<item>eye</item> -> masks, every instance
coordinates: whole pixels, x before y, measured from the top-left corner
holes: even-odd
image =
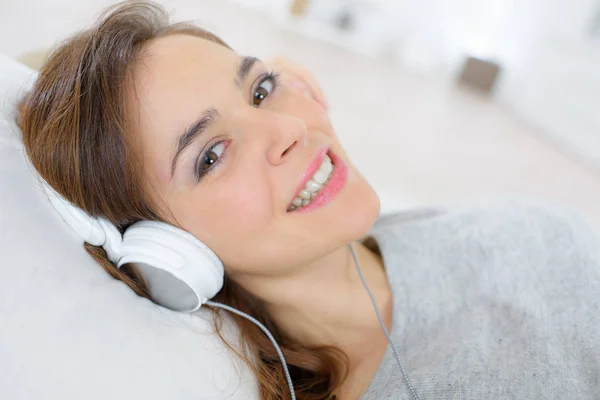
[[[226,146],[226,142],[219,142],[209,149],[200,157],[197,168],[197,179],[199,180],[216,165],[220,162],[223,155],[225,151]]]
[[[277,83],[276,78],[273,74],[268,74],[262,81],[254,90],[252,98],[252,104],[254,107],[258,107],[266,97],[267,97],[272,93],[275,88]]]

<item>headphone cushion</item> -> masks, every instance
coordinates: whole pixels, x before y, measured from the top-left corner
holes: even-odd
[[[117,266],[120,267],[125,264],[134,264],[138,269],[148,287],[153,300],[165,307],[179,311],[195,311],[209,299],[215,296],[223,287],[224,271],[223,265],[215,253],[193,235],[177,227],[159,221],[140,221],[127,228],[123,237],[123,243],[120,250],[121,256]]]

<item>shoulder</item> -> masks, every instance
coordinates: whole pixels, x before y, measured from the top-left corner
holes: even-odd
[[[489,256],[499,252],[521,258],[537,258],[542,253],[547,257],[567,257],[575,255],[579,257],[593,257],[600,260],[600,236],[582,216],[559,203],[540,199],[505,199],[498,201],[481,202],[446,208],[433,208],[421,209],[384,216],[377,221],[372,232],[378,242],[387,242],[388,249],[403,248],[420,253],[447,255],[453,254],[474,255],[484,253]]]
[[[580,214],[561,204],[544,199],[516,198],[465,204],[458,206],[442,208],[438,207],[421,208],[387,215],[380,217],[375,224],[373,230],[391,233],[408,229],[412,231],[416,228],[432,230],[462,230],[471,234],[484,233],[490,234],[512,232],[519,235],[542,235],[552,237],[559,233],[572,233],[578,236],[586,236],[598,238],[598,234]]]
[[[490,296],[513,301],[515,296],[535,296],[548,299],[558,296],[569,301],[588,301],[600,288],[600,236],[581,216],[564,206],[543,200],[518,199],[474,204],[444,210],[440,209],[383,217],[372,232],[382,254],[389,279],[399,301],[415,311],[435,314],[440,301],[420,303],[417,299],[444,299],[450,313],[458,307],[468,305]]]

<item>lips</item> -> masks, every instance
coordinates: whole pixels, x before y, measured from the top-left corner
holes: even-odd
[[[331,201],[342,189],[345,185],[348,175],[349,168],[342,159],[330,150],[328,146],[323,146],[318,149],[317,155],[309,165],[305,171],[296,194],[288,208],[287,212],[303,212],[315,209]],[[312,185],[316,185],[315,189]]]
[[[329,149],[329,146],[325,145],[319,147],[316,156],[307,167],[302,176],[302,180],[297,187],[292,198],[298,197],[300,191],[304,188],[306,184],[313,176],[317,171],[321,165]]]

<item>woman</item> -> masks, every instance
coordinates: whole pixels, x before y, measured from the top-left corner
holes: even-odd
[[[597,398],[600,394],[600,342],[598,308],[600,258],[598,238],[576,217],[552,207],[515,203],[451,211],[422,211],[379,219],[379,200],[370,185],[351,164],[336,137],[315,84],[293,68],[283,71],[253,58],[239,56],[213,34],[188,24],[169,25],[164,12],[152,3],[129,3],[112,8],[95,27],[70,39],[54,52],[22,105],[20,123],[27,153],[38,172],[59,194],[91,215],[105,217],[122,231],[139,220],[163,221],[191,233],[216,253],[225,266],[226,283],[214,299],[257,317],[273,334],[284,351],[298,399],[386,399],[409,398]],[[253,323],[234,315],[248,350],[242,355],[259,380],[262,400],[289,398],[284,370],[269,339]],[[149,296],[135,266],[114,267],[104,249],[85,244],[87,251],[113,276],[144,296]],[[403,380],[348,248],[353,242],[357,259],[409,376]]]

